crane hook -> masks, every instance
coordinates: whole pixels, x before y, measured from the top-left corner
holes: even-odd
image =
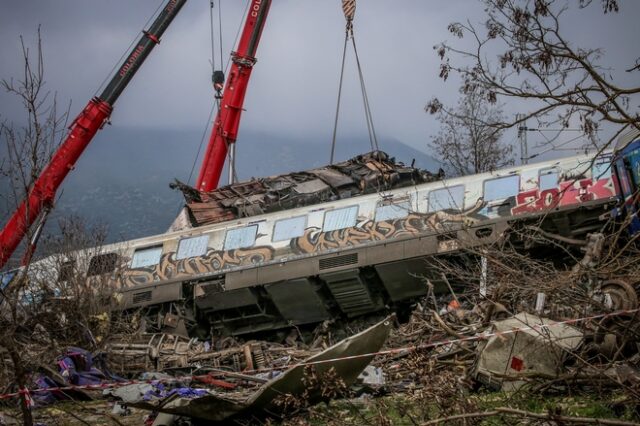
[[[225,76],[223,71],[219,70],[215,70],[213,73],[212,78],[214,88],[216,92],[216,99],[220,99],[222,98],[222,94],[221,93],[223,89],[225,80]]]
[[[352,21],[353,21],[355,14],[356,4],[356,0],[342,0],[342,7],[345,17],[347,21],[347,31],[351,30],[353,25]]]

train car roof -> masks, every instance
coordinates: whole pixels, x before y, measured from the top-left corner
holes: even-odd
[[[295,172],[241,182],[221,187],[209,192],[201,192],[177,181],[174,186],[183,192],[190,217],[191,225],[195,227],[217,223],[331,201],[335,201],[412,185],[436,181],[444,178],[444,173],[441,169],[436,173],[405,165],[382,151],[373,151],[342,162],[304,171]]]
[[[590,162],[595,153],[588,153],[525,165],[520,165],[481,174],[462,176],[419,183],[423,185],[433,185],[435,190],[442,186],[448,187],[469,182],[481,182],[485,180],[543,168],[552,168],[567,162],[574,162],[583,163]],[[247,216],[243,217],[233,217],[226,220],[195,227],[180,229],[172,229],[167,232],[135,239],[117,242],[103,246],[101,251],[105,251],[113,248],[126,246],[130,248],[135,248],[159,242],[166,239],[196,235],[202,232],[210,232],[220,228],[240,226],[245,222],[256,220],[254,216]],[[291,215],[304,214],[301,210],[327,202],[332,202],[335,206],[347,203],[351,200],[355,200],[363,196],[377,194],[378,190],[371,193],[363,193],[356,196],[333,200],[318,201],[307,205],[301,205],[289,208],[266,212],[261,215],[271,215],[288,211]],[[402,186],[398,186],[390,191],[386,190],[381,192],[387,195],[393,194],[395,191],[410,188],[419,182],[409,182]],[[611,152],[605,152],[600,155],[607,155]]]
[[[620,136],[617,140],[615,145],[614,152],[618,152],[622,150],[628,146],[632,142],[640,137],[640,130],[633,128]]]

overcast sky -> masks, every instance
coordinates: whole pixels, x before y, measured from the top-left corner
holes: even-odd
[[[481,4],[474,0],[443,1],[427,0],[359,0],[356,15],[355,30],[376,128],[380,135],[394,138],[424,151],[429,137],[437,131],[437,122],[423,111],[424,104],[434,95],[447,102],[454,102],[457,96],[456,80],[445,83],[437,77],[439,61],[433,50],[434,45],[451,38],[446,29],[449,22],[466,18],[478,24],[484,19]],[[344,27],[344,21],[339,0],[274,0],[258,52],[258,58],[248,90],[240,134],[247,130],[299,136],[302,144],[306,134],[325,135],[330,142],[335,110]],[[165,2],[158,0],[121,0],[99,1],[77,0],[5,0],[0,15],[0,77],[20,76],[20,34],[32,44],[39,24],[43,33],[47,88],[58,93],[60,103],[72,102],[71,112],[73,117],[98,90],[156,8]],[[212,105],[209,1],[190,0],[164,35],[161,45],[157,47],[116,104],[112,119],[113,125],[164,128],[204,128]],[[602,15],[599,6],[586,11],[575,11],[565,28],[577,46],[606,48],[604,63],[611,64],[614,73],[628,67],[638,55],[640,1],[621,0],[622,13]],[[341,129],[346,133],[366,133],[362,103],[356,87],[355,63],[348,63]],[[242,17],[246,0],[222,0],[225,62]],[[21,111],[3,92],[0,96],[0,116],[13,121]],[[516,113],[518,106],[507,106],[508,113]],[[505,138],[513,140],[516,135],[512,131]]]

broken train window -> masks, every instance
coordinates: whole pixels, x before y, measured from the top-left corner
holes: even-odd
[[[297,217],[282,219],[275,222],[272,238],[273,242],[288,240],[299,237],[303,235],[306,227],[307,220],[307,216],[299,216]]]
[[[464,197],[465,189],[464,185],[456,185],[453,186],[431,191],[428,195],[428,211],[433,212],[443,210],[463,210],[464,204]]]
[[[242,228],[233,229],[227,231],[224,244],[224,250],[229,250],[241,248],[251,247],[255,242],[257,231],[258,225],[252,225]]]
[[[209,235],[203,235],[199,236],[184,238],[179,241],[178,248],[176,254],[176,260],[199,256],[206,254],[208,247]]]
[[[115,270],[119,258],[118,254],[114,253],[106,253],[97,255],[91,258],[87,272],[87,276],[91,276],[100,275],[112,272]]]
[[[326,232],[346,228],[355,226],[357,220],[358,206],[351,206],[349,207],[331,210],[326,212],[324,218],[323,231]]]
[[[154,246],[136,249],[134,252],[131,263],[131,268],[141,268],[156,265],[160,262],[161,257],[163,248],[162,245],[156,245]]]

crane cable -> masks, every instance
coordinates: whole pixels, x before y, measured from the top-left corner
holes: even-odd
[[[216,97],[216,101],[212,104],[206,124],[201,137],[200,143],[193,162],[189,175],[187,179],[187,183],[190,184],[192,177],[206,137],[206,134],[212,119],[215,111],[220,108],[220,100]],[[213,10],[215,6],[215,0],[210,0],[210,27],[211,65],[212,79],[216,69],[215,34]],[[222,41],[221,8],[220,4],[218,8],[219,32],[220,54],[220,67],[224,63],[222,55]]]
[[[351,39],[357,66],[360,85],[364,107],[368,133],[372,151],[378,151],[379,147],[378,143],[367,93],[362,68],[357,49],[353,28],[353,21],[355,14],[356,4],[356,0],[342,0],[342,6],[346,21],[345,36],[339,85],[333,133],[330,161],[332,165],[334,161],[336,142],[337,130],[343,86],[346,57],[346,53],[348,42]]]
[[[218,110],[220,109],[220,104],[222,97],[222,91],[227,70],[223,71],[215,69],[215,59],[212,59],[212,80],[216,93],[215,97]],[[225,137],[224,139],[227,151],[227,163],[231,172],[228,183],[231,184],[238,181],[238,179],[235,164],[235,145],[231,146]],[[223,51],[222,14],[221,10],[222,0],[219,0],[217,9],[218,11],[218,36],[220,60],[220,67],[224,63],[223,56]],[[215,58],[214,16],[213,15],[213,10],[215,7],[215,0],[210,0],[210,18],[211,38],[212,58]]]
[[[192,165],[187,182],[190,183],[203,147],[207,131],[212,123],[214,112],[220,108],[220,99],[217,99],[213,104],[202,135],[201,140]],[[226,75],[231,63],[230,59],[224,64],[223,54],[222,31],[221,0],[218,2],[218,18],[220,66],[224,65],[224,71]],[[213,14],[214,0],[210,0],[210,34],[212,50],[212,70],[215,71],[215,52],[214,19]],[[238,41],[242,27],[242,20],[237,29],[233,45],[235,46]],[[245,17],[251,1],[247,0],[244,9],[243,15]],[[234,168],[234,178],[237,182],[238,178]],[[229,146],[228,142],[225,140],[228,151]]]
[[[215,0],[210,0],[210,32],[211,46],[212,68],[212,75],[216,68],[216,62],[215,58],[216,54],[215,49],[215,39],[214,16]],[[222,66],[224,62],[223,59],[222,23],[221,6],[221,0],[220,0],[217,7],[218,13],[218,38],[219,46],[220,66]]]

